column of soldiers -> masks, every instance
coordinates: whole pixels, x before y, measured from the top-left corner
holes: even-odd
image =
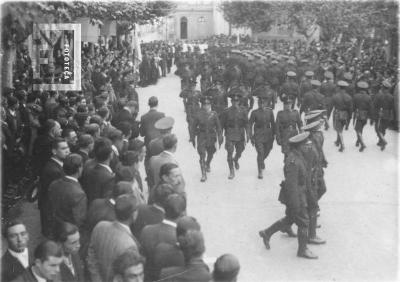
[[[188,124],[190,140],[197,149],[200,156],[201,182],[206,181],[217,142],[221,146],[224,139],[229,171],[228,179],[233,179],[246,144],[250,141],[257,151],[257,163],[258,178],[262,180],[266,160],[273,147],[274,139],[280,145],[284,158],[284,180],[281,184],[279,199],[286,207],[285,217],[266,229],[259,232],[267,249],[270,248],[270,238],[277,231],[285,232],[291,237],[297,237],[299,246],[297,256],[314,260],[318,257],[308,249],[307,244],[325,245],[326,241],[317,236],[319,208],[318,201],[326,192],[324,170],[328,164],[323,149],[324,138],[321,128],[329,129],[329,118],[333,115],[333,127],[337,133],[335,144],[342,153],[345,148],[342,131],[347,130],[352,119],[356,134],[356,145],[361,153],[367,148],[362,136],[363,129],[369,119],[375,128],[379,141],[377,145],[384,151],[387,142],[384,135],[394,112],[393,96],[390,92],[392,85],[388,80],[384,80],[374,97],[370,94],[371,86],[363,76],[356,81],[350,73],[336,71],[336,75],[321,62],[297,58],[298,65],[295,57],[281,56],[270,50],[231,50],[224,48],[209,49],[204,54],[190,53],[183,55],[178,66],[178,72],[182,80],[182,91],[180,95],[184,101]],[[278,96],[282,102],[284,108],[278,112],[275,119],[274,110]],[[298,227],[297,236],[290,227],[294,222]],[[201,83],[200,91],[195,88],[198,75]],[[253,110],[255,96],[259,107]],[[302,120],[303,113],[305,125]]]

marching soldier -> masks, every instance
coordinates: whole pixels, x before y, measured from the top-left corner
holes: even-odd
[[[268,228],[259,232],[260,237],[262,237],[264,245],[268,249],[270,249],[270,239],[273,234],[279,231],[284,231],[289,226],[295,223],[298,227],[298,249],[297,256],[309,259],[317,259],[318,257],[311,252],[307,247],[310,220],[308,211],[307,194],[306,182],[307,176],[307,169],[304,157],[300,149],[300,144],[307,142],[312,142],[308,140],[309,132],[305,132],[289,138],[289,142],[290,144],[284,166],[284,173],[285,179],[281,185],[281,189],[278,200],[286,206],[286,216],[273,224]]]
[[[265,84],[259,86],[253,91],[252,96],[262,97],[262,99],[266,100],[265,102],[267,103],[267,107],[274,109],[275,107],[276,101],[277,99],[276,94],[269,86],[267,82],[263,83]]]
[[[351,96],[346,92],[346,88],[348,87],[348,83],[344,81],[340,80],[337,84],[339,87],[339,91],[334,95],[332,99],[333,105],[335,109],[333,119],[334,117],[334,127],[337,133],[337,140],[335,141],[335,145],[340,147],[338,152],[343,152],[345,148],[343,138],[343,131],[344,127],[348,128],[353,108],[353,104]]]
[[[326,131],[329,127],[329,123],[328,122],[330,118],[333,109],[332,98],[333,96],[336,92],[336,86],[334,83],[334,77],[332,72],[328,71],[327,70],[324,74],[325,80],[322,82],[320,90],[321,94],[324,96],[324,101],[325,107],[327,111],[327,121],[325,124],[325,129]]]
[[[197,135],[197,150],[199,154],[200,158],[200,164],[202,175],[201,182],[205,182],[207,178],[207,172],[210,172],[210,164],[214,154],[216,150],[215,144],[218,139],[219,146],[221,146],[223,139],[222,132],[218,116],[216,112],[211,110],[211,99],[207,96],[202,96],[202,108],[197,114],[194,119],[193,126],[193,136],[191,136],[191,141],[194,147],[196,146],[195,138]]]
[[[380,146],[382,151],[384,150],[386,145],[387,145],[387,141],[385,140],[384,136],[389,125],[391,120],[393,119],[394,107],[394,98],[390,91],[392,86],[386,79],[382,84],[382,90],[376,95],[373,103],[374,105],[375,113],[377,113],[377,119],[375,125],[375,129],[379,139],[378,146]]]
[[[203,67],[201,71],[200,85],[201,91],[202,92],[206,91],[207,89],[211,87],[212,83],[212,70],[208,61],[206,61],[203,63]]]
[[[357,84],[358,92],[353,96],[354,112],[353,123],[357,136],[356,147],[360,146],[359,152],[362,152],[366,147],[362,135],[363,129],[367,122],[367,118],[372,118],[371,113],[372,115],[372,100],[367,91],[369,86],[367,82],[359,81]]]
[[[189,136],[193,136],[193,123],[195,115],[196,115],[200,108],[200,104],[201,92],[195,89],[196,85],[196,80],[191,80],[190,83],[190,88],[187,90],[182,91],[180,97],[182,97],[184,101],[188,126]]]
[[[296,81],[296,73],[292,71],[288,71],[287,74],[287,80],[282,86],[280,92],[280,98],[284,94],[291,98],[293,104],[291,106],[292,110],[294,107],[295,102],[299,95],[298,96],[299,91],[299,87]]]
[[[270,101],[264,97],[260,95],[258,99],[259,108],[253,111],[250,116],[250,122],[249,120],[250,130],[251,142],[253,146],[255,146],[257,152],[257,156],[258,178],[261,179],[263,178],[263,171],[265,168],[265,160],[269,154],[272,149],[275,136],[275,122],[273,110],[270,107]]]
[[[220,116],[222,112],[226,109],[228,105],[227,96],[225,91],[220,80],[215,81],[215,87],[211,89],[212,90],[208,93],[211,93],[212,101],[212,110],[214,111]]]
[[[305,143],[300,146],[305,158],[308,174],[307,184],[308,200],[308,209],[310,221],[309,228],[309,243],[318,245],[321,244],[325,244],[326,242],[317,236],[316,232],[317,224],[317,214],[319,210],[318,201],[326,191],[326,185],[325,185],[323,168],[327,166],[327,163],[322,149],[323,143],[323,136],[320,128],[324,121],[323,119],[304,125],[301,129],[310,133],[309,138],[312,142],[309,144]]]
[[[302,123],[299,112],[296,110],[291,109],[293,101],[291,96],[287,96],[283,95],[281,99],[284,104],[283,110],[279,111],[276,118],[276,140],[278,144],[282,147],[282,151],[286,158],[288,151],[288,139],[298,134],[301,127]]]
[[[306,113],[312,110],[323,110],[324,108],[324,96],[319,92],[319,88],[322,84],[317,80],[311,80],[310,83],[312,87],[312,89],[306,93],[305,94],[303,98],[303,101],[301,105],[300,112],[300,116],[302,112],[306,112]]]
[[[247,143],[250,139],[247,113],[244,109],[239,106],[240,97],[235,93],[230,94],[231,100],[231,107],[227,108],[221,115],[221,126],[225,133],[225,148],[227,151],[227,159],[230,172],[228,179],[233,179],[235,175],[234,167],[237,171],[239,168],[239,159],[245,147],[245,142]],[[233,157],[234,150],[236,150],[235,156]]]
[[[314,75],[314,72],[310,71],[306,71],[305,74],[305,78],[300,84],[299,96],[297,104],[297,105],[300,109],[303,99],[304,95],[308,92],[312,90],[311,80]]]

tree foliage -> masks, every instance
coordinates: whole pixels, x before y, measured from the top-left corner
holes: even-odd
[[[369,36],[373,29],[381,31],[387,36],[397,35],[398,31],[397,23],[398,3],[394,1],[322,1],[282,2],[259,2],[255,1],[247,2],[223,2],[220,7],[226,20],[235,26],[240,27],[250,27],[254,32],[268,31],[273,24],[280,23],[285,23],[291,28],[306,36],[309,28],[314,23],[322,27],[322,40],[328,41],[342,34],[344,39],[348,39],[355,38],[360,40]]]
[[[9,2],[2,5],[3,10],[2,21],[3,31],[2,38],[3,48],[8,48],[25,40],[28,35],[32,33],[33,23],[64,23],[72,22],[79,17],[89,17],[92,24],[102,25],[104,21],[110,21],[114,20],[121,24],[125,24],[128,29],[131,29],[135,23],[141,24],[150,23],[160,17],[167,15],[172,12],[175,7],[174,3],[167,1],[155,1],[151,2],[137,1],[113,2],[100,1],[96,2],[92,1],[88,2],[79,1],[71,2]]]

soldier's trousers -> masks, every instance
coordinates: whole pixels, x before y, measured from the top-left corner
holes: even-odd
[[[379,138],[379,134],[382,134],[384,136],[388,127],[390,123],[390,121],[386,119],[379,119],[375,124],[375,130]]]
[[[272,142],[255,142],[255,146],[257,153],[257,164],[259,169],[264,169],[265,165],[264,162],[267,157],[272,149],[273,145],[273,139]]]
[[[244,150],[245,146],[245,140],[237,141],[226,140],[225,144],[225,148],[227,151],[227,160],[230,165],[233,161],[234,160],[233,155],[234,150],[236,150],[235,159],[236,160],[238,160],[241,156],[241,155]]]
[[[210,145],[205,142],[198,142],[197,149],[198,153],[200,157],[200,162],[205,162],[207,157],[207,162],[210,162],[216,150],[215,144],[212,144]]]
[[[368,120],[365,120],[357,119],[355,123],[355,126],[354,127],[356,132],[360,132],[362,134],[364,126],[366,125],[367,121]]]
[[[284,230],[285,228],[290,226],[294,223],[295,224],[300,228],[308,228],[310,222],[308,209],[305,207],[294,209],[287,207],[286,206],[285,217],[280,220],[281,224],[281,229],[279,230]]]

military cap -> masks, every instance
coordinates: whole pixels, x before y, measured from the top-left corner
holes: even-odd
[[[357,88],[358,87],[362,89],[367,89],[369,86],[367,82],[363,81],[359,81],[357,84]]]
[[[309,137],[310,133],[308,132],[305,132],[298,134],[292,137],[288,140],[290,142],[288,143],[296,144],[300,143],[304,141]]]
[[[346,82],[342,80],[339,80],[337,83],[338,86],[346,87],[350,85]]]
[[[296,73],[292,71],[288,71],[287,74],[288,77],[296,77]]]
[[[313,110],[315,111],[311,111],[306,114],[304,118],[306,121],[309,120],[310,120],[317,117],[321,115],[326,111],[324,110]]]
[[[281,95],[281,101],[285,104],[287,104],[293,102],[293,98],[290,96],[284,93]]]
[[[314,72],[312,71],[306,71],[305,74],[306,76],[310,77],[314,76]]]
[[[321,86],[321,85],[320,81],[316,80],[311,80],[311,85],[316,86]]]
[[[333,79],[333,73],[329,71],[325,71],[324,74],[325,77],[331,79]]]
[[[319,120],[309,123],[301,128],[302,130],[306,131],[310,131],[314,129],[318,129],[319,126],[321,126],[321,120]]]
[[[307,59],[303,59],[299,62],[304,63],[308,63],[308,60]]]
[[[287,63],[293,65],[295,65],[295,62],[292,60],[288,60]]]
[[[174,119],[171,117],[164,117],[160,119],[154,125],[156,129],[163,130],[169,129],[173,127],[174,123]]]
[[[285,59],[289,59],[289,56],[285,55],[281,55],[281,58]]]
[[[345,73],[343,74],[345,75],[343,75],[346,80],[351,80],[353,77],[351,73],[347,72]]]
[[[278,61],[276,60],[272,60],[272,62],[270,63],[274,64],[278,64]]]
[[[384,80],[382,83],[383,86],[387,88],[393,87],[392,86],[391,84],[388,80]]]

